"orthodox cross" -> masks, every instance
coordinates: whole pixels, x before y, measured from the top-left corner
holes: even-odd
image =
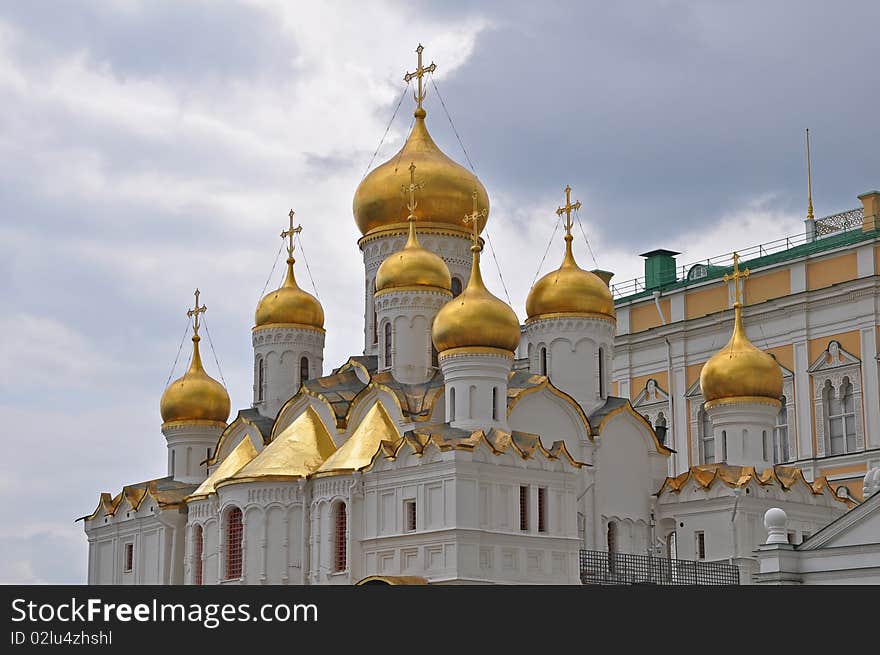
[[[428,67],[423,67],[422,62],[423,45],[419,44],[416,50],[418,57],[417,68],[415,72],[407,72],[404,77],[404,81],[409,82],[414,78],[417,78],[418,89],[415,95],[417,106],[417,112],[422,109],[422,105],[425,95],[422,85],[422,78],[425,73],[433,72],[437,66],[432,62]]]
[[[292,259],[294,248],[294,236],[300,233],[303,229],[301,225],[294,227],[293,223],[293,219],[295,212],[291,209],[289,213],[289,229],[282,232],[280,236],[284,239],[288,239],[288,244],[287,248],[288,252],[288,257]]]
[[[408,220],[410,221],[415,220],[414,211],[417,205],[415,198],[415,191],[424,187],[423,183],[419,182],[417,183],[414,178],[416,166],[412,162],[409,168],[410,174],[410,183],[407,185],[402,185],[401,188],[402,193],[409,194],[409,199],[407,205],[409,212]]]
[[[571,220],[571,210],[579,210],[581,204],[579,200],[572,204],[570,199],[571,187],[567,185],[565,189],[566,199],[566,206],[558,207],[556,211],[557,215],[561,217],[564,212],[566,215],[565,228],[567,236],[571,234],[572,221]]]
[[[473,203],[473,212],[470,214],[466,214],[463,221],[466,225],[470,223],[473,225],[472,238],[473,244],[475,248],[479,249],[479,220],[487,216],[488,211],[484,208],[482,211],[478,210],[478,202],[477,204],[478,194],[476,190],[472,193]]]
[[[199,306],[199,300],[200,292],[198,288],[194,292],[195,298],[195,307],[187,311],[187,316],[193,319],[193,323],[194,337],[198,337],[198,332],[200,325],[199,315],[205,313],[207,309],[205,305]]]
[[[738,254],[733,252],[734,269],[732,274],[725,274],[723,278],[725,282],[734,281],[734,306],[742,306],[742,290],[740,280],[743,280],[749,276],[750,272],[748,268],[747,268],[742,271],[739,270],[739,262],[740,258]]]

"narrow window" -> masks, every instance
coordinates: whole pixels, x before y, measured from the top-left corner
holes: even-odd
[[[194,529],[193,538],[193,583],[196,585],[203,585],[203,529],[201,525],[196,525]]]
[[[438,356],[438,352],[432,341],[431,348],[431,365],[435,368],[439,366]]]
[[[205,472],[206,476],[209,474],[209,467],[207,463],[208,459],[209,461],[211,457],[211,450],[210,448],[206,448],[205,468]]]
[[[609,521],[607,529],[607,536],[608,570],[609,574],[614,574],[616,569],[617,537],[617,524],[613,521]]]
[[[240,508],[234,507],[228,513],[227,517],[226,538],[226,579],[232,579],[241,578],[242,574],[242,543],[243,533],[242,514]]]
[[[130,542],[125,544],[124,551],[124,572],[131,572],[133,568],[133,551],[134,545]]]
[[[546,347],[541,347],[539,354],[540,359],[539,366],[539,371],[540,375],[547,375],[547,351]]]
[[[176,459],[175,454],[176,456],[176,450],[171,450],[171,454],[170,473],[173,476],[175,473],[175,469]]]
[[[498,420],[498,388],[493,386],[492,393],[492,420]]]
[[[599,347],[598,352],[598,362],[599,384],[599,394],[600,398],[605,398],[605,384],[604,361],[604,349]]]
[[[262,401],[264,397],[264,361],[261,357],[258,361],[258,370],[257,393],[257,398],[258,402]]]
[[[376,308],[375,301],[376,283],[374,278],[372,285],[372,291],[373,295],[371,300],[373,321],[372,322],[372,343],[377,345],[378,341],[378,324]]]
[[[309,361],[307,357],[303,356],[300,361],[300,382],[303,383],[309,379]]]
[[[787,462],[790,458],[789,452],[787,422],[787,402],[784,395],[781,399],[781,406],[776,418],[773,434],[774,463]]]
[[[823,399],[826,411],[830,446],[830,450],[832,455],[845,453],[845,448],[844,426],[845,420],[843,406],[841,399],[835,391],[831,384],[830,380],[826,380],[823,390]]]
[[[713,426],[710,418],[703,405],[700,410],[701,420],[701,445],[703,464],[715,463],[715,450]]]
[[[546,495],[547,489],[543,487],[538,487],[538,532],[547,532],[546,517]]]
[[[412,499],[404,502],[405,526],[405,532],[412,532],[416,530],[416,501]]]
[[[392,328],[390,322],[384,324],[384,364],[386,368],[391,367],[392,363]]]
[[[695,547],[697,559],[702,560],[706,559],[705,539],[705,535],[703,531],[696,531],[695,534]]]
[[[520,530],[525,531],[529,530],[529,513],[528,509],[529,499],[529,486],[520,486],[519,508],[520,512]]]
[[[472,419],[476,418],[475,413],[475,409],[477,405],[477,390],[475,385],[471,385],[469,388],[468,401],[468,418]]]
[[[336,507],[335,518],[335,530],[334,549],[335,553],[334,560],[334,570],[338,572],[344,571],[347,565],[346,540],[347,521],[346,510],[346,506],[344,502],[340,502]]]
[[[766,430],[762,430],[762,459],[767,462],[770,458],[770,445],[768,442],[768,436]]]
[[[451,281],[451,290],[454,298],[461,294],[462,290],[462,281],[457,277],[453,277]]]
[[[449,420],[450,422],[455,420],[456,412],[456,391],[454,387],[450,387],[449,394],[450,403],[449,414]]]
[[[721,436],[722,442],[722,461],[725,462],[727,461],[727,437],[726,430],[722,430]]]
[[[677,542],[676,544],[677,535],[675,531],[669,533],[667,540],[667,559],[677,559]]]
[[[844,378],[843,382],[842,399],[841,403],[843,411],[845,442],[846,452],[854,452],[856,449],[855,408],[854,403],[853,388],[848,378]]]

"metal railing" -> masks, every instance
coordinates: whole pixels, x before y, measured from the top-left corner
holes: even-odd
[[[605,551],[579,550],[580,575],[582,584],[623,585],[649,584],[666,586],[685,585],[740,585],[739,568],[730,564],[715,562],[672,559],[649,555],[638,555],[618,553],[609,554]]]
[[[861,229],[863,218],[863,208],[857,208],[815,220],[817,239],[843,232]],[[718,268],[730,268],[733,264],[733,251],[682,265],[676,266],[676,277],[671,283],[687,280],[696,282],[706,277],[708,272]],[[802,233],[748,247],[737,251],[743,261],[761,257],[784,251],[813,241],[806,233]],[[646,291],[646,280],[644,276],[611,285],[612,294],[615,299],[637,294]]]

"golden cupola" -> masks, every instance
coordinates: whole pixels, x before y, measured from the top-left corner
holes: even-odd
[[[188,316],[194,318],[193,350],[190,366],[184,375],[171,383],[165,390],[160,401],[160,412],[164,423],[183,421],[205,421],[225,423],[230,414],[230,398],[224,386],[205,372],[200,356],[199,346],[200,338],[198,334],[199,324],[199,314],[206,312],[206,306],[198,307],[199,292],[197,288],[195,309],[188,311]]]
[[[514,352],[520,340],[520,326],[518,318],[512,308],[487,290],[481,276],[477,226],[480,216],[486,212],[476,212],[478,196],[475,192],[472,196],[475,211],[464,219],[473,224],[472,267],[467,285],[461,293],[442,307],[435,318],[432,330],[433,343],[439,353],[458,348],[494,349]]]
[[[481,206],[488,208],[489,202],[486,189],[474,174],[451,159],[439,149],[429,133],[425,121],[426,113],[421,103],[425,96],[422,86],[422,76],[436,69],[435,64],[423,68],[421,61],[422,46],[418,46],[418,71],[405,76],[406,82],[418,77],[417,107],[414,113],[415,120],[411,131],[401,150],[389,160],[372,170],[359,184],[353,199],[353,214],[359,229],[364,236],[388,230],[402,232],[406,230],[407,208],[398,191],[407,181],[407,165],[414,164],[425,178],[430,180],[430,188],[420,199],[420,221],[426,229],[449,230],[465,232],[460,218],[468,212],[473,192],[477,193]],[[479,222],[478,231],[483,231],[489,211]]]
[[[281,287],[267,294],[260,300],[255,313],[255,327],[282,325],[319,329],[323,329],[324,313],[322,306],[316,298],[299,287],[294,276],[293,237],[303,230],[301,226],[293,227],[293,209],[290,214],[290,229],[282,232],[281,237],[288,239],[287,275]]]
[[[409,190],[410,198],[408,206],[410,213],[408,218],[409,226],[409,236],[404,248],[386,258],[379,267],[376,277],[376,292],[380,293],[395,290],[431,290],[451,293],[451,277],[447,266],[441,257],[423,247],[418,240],[415,227],[416,218],[413,213],[416,207],[414,191],[422,186],[415,182],[415,164],[410,164],[410,184],[404,187]]]
[[[566,194],[566,206],[557,208],[557,214],[566,213],[565,234],[565,252],[562,264],[559,268],[543,276],[531,289],[526,300],[527,322],[548,318],[564,316],[595,317],[616,321],[616,315],[613,298],[608,286],[597,274],[581,269],[577,264],[572,253],[571,210],[579,209],[582,204],[578,201],[572,205],[570,201],[571,188],[567,186],[565,190]]]
[[[742,317],[742,305],[739,286],[739,280],[749,275],[748,269],[741,272],[738,267],[739,257],[734,253],[734,275],[725,275],[724,281],[733,279],[736,287],[736,300],[734,304],[735,319],[733,333],[728,343],[707,361],[700,374],[701,389],[707,406],[741,402],[764,402],[771,401],[778,404],[783,392],[783,381],[781,368],[773,357],[754,346],[745,333]]]

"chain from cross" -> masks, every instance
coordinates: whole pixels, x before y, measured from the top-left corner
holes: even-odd
[[[739,263],[740,257],[735,251],[733,254],[734,269],[732,274],[726,274],[722,277],[725,282],[734,281],[734,295],[735,301],[734,306],[742,306],[742,290],[740,281],[750,276],[750,270],[747,268],[742,271],[739,270]]]
[[[422,62],[423,45],[419,44],[416,50],[418,56],[416,72],[407,72],[404,77],[404,81],[409,82],[414,78],[417,78],[418,89],[414,96],[417,103],[417,111],[422,109],[422,103],[425,97],[425,92],[422,85],[422,77],[427,73],[431,73],[436,70],[436,65],[432,62],[428,67],[423,67]]]
[[[565,212],[566,216],[565,226],[566,234],[570,236],[573,224],[571,220],[571,210],[579,210],[581,206],[581,202],[579,200],[572,204],[570,196],[571,192],[571,187],[567,185],[565,189],[566,198],[566,202],[565,206],[558,207],[556,211],[557,216],[561,217]]]
[[[195,299],[195,307],[187,311],[187,316],[193,319],[193,323],[194,337],[198,337],[198,333],[200,325],[199,315],[205,313],[207,309],[206,305],[199,306],[199,300],[200,292],[198,288],[194,291]]]
[[[293,223],[293,219],[295,212],[291,209],[289,213],[289,229],[284,231],[280,235],[282,239],[288,239],[288,244],[287,248],[288,252],[288,257],[292,258],[294,250],[294,236],[300,233],[303,229],[301,225],[294,227]]]
[[[410,183],[401,186],[401,191],[404,195],[409,194],[409,199],[407,205],[409,212],[408,221],[414,221],[415,217],[414,212],[417,206],[417,202],[415,199],[415,192],[424,187],[424,183],[415,181],[415,173],[416,167],[414,163],[411,163],[409,168],[410,174]]]
[[[478,210],[478,194],[476,190],[472,193],[473,203],[473,212],[465,215],[463,221],[465,225],[472,223],[472,239],[474,248],[479,249],[479,220],[486,217],[488,213],[485,207],[482,211]]]

